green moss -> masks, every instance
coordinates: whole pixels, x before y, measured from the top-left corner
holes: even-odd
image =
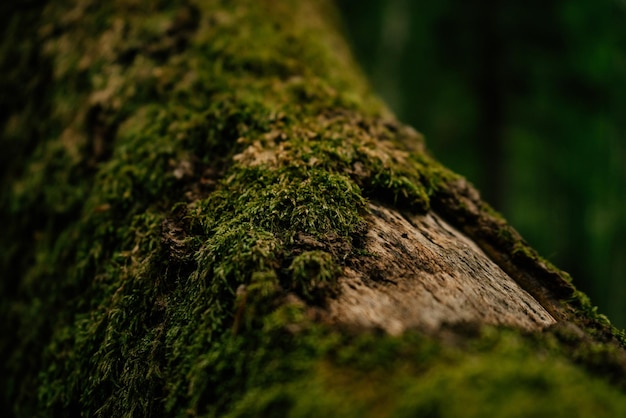
[[[320,251],[307,251],[295,257],[289,267],[296,290],[308,300],[314,300],[317,293],[318,298],[322,300],[337,290],[338,285],[336,280],[340,270],[332,255],[326,252]]]
[[[300,343],[292,349],[281,352],[286,364],[300,366],[289,373],[302,378],[259,382],[247,387],[246,393],[227,416],[237,417],[274,415],[300,417],[330,415],[342,417],[419,416],[453,417],[464,416],[542,417],[561,416],[618,416],[626,410],[626,402],[622,394],[600,380],[590,379],[579,369],[548,350],[536,346],[536,340],[521,336],[515,331],[489,329],[469,346],[458,349],[443,346],[433,340],[410,332],[399,338],[368,334],[305,333],[297,336]],[[277,375],[271,368],[249,369],[250,374]]]

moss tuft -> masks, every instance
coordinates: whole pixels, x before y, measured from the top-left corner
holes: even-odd
[[[307,301],[316,301],[323,300],[337,291],[338,284],[336,280],[340,272],[339,267],[333,258],[331,254],[321,251],[308,251],[300,254],[294,258],[289,268],[292,275],[292,286],[298,293],[303,295]]]

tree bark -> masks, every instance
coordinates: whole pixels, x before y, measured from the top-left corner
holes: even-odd
[[[464,180],[430,158],[420,134],[398,122],[372,94],[340,35],[337,14],[331,2],[310,0],[170,1],[119,0],[110,2],[69,0],[17,4],[2,39],[2,88],[3,130],[2,202],[1,311],[4,328],[1,340],[3,406],[14,416],[459,416],[621,416],[626,414],[626,339],[572,285],[570,277],[541,258]]]

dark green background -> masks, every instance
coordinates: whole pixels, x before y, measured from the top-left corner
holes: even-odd
[[[433,154],[444,164],[466,177],[480,189],[484,198],[507,218],[542,255],[573,276],[575,285],[585,291],[618,328],[626,328],[626,0],[560,0],[547,2],[538,0],[439,0],[340,0],[347,32],[360,61],[377,90],[401,120],[422,131]]]

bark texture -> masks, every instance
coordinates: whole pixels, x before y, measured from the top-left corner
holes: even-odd
[[[1,304],[2,410],[16,416],[427,416],[450,417],[517,416],[626,416],[626,357],[623,337],[571,283],[571,278],[539,257],[505,221],[485,204],[471,185],[430,158],[419,133],[399,123],[370,92],[338,30],[338,19],[332,3],[320,0],[158,1],[68,1],[15,3],[2,38],[2,89],[13,94],[2,98],[2,191],[0,220],[7,229],[0,239]]]
[[[435,213],[404,215],[399,212],[379,205],[369,204],[370,215],[364,248],[370,256],[363,256],[351,263],[354,267],[346,267],[340,279],[341,294],[330,302],[330,312],[339,323],[357,324],[364,327],[379,327],[392,335],[399,335],[407,329],[415,328],[431,333],[441,329],[444,324],[473,323],[514,326],[526,330],[540,330],[557,322],[547,311],[500,268],[473,242]]]

